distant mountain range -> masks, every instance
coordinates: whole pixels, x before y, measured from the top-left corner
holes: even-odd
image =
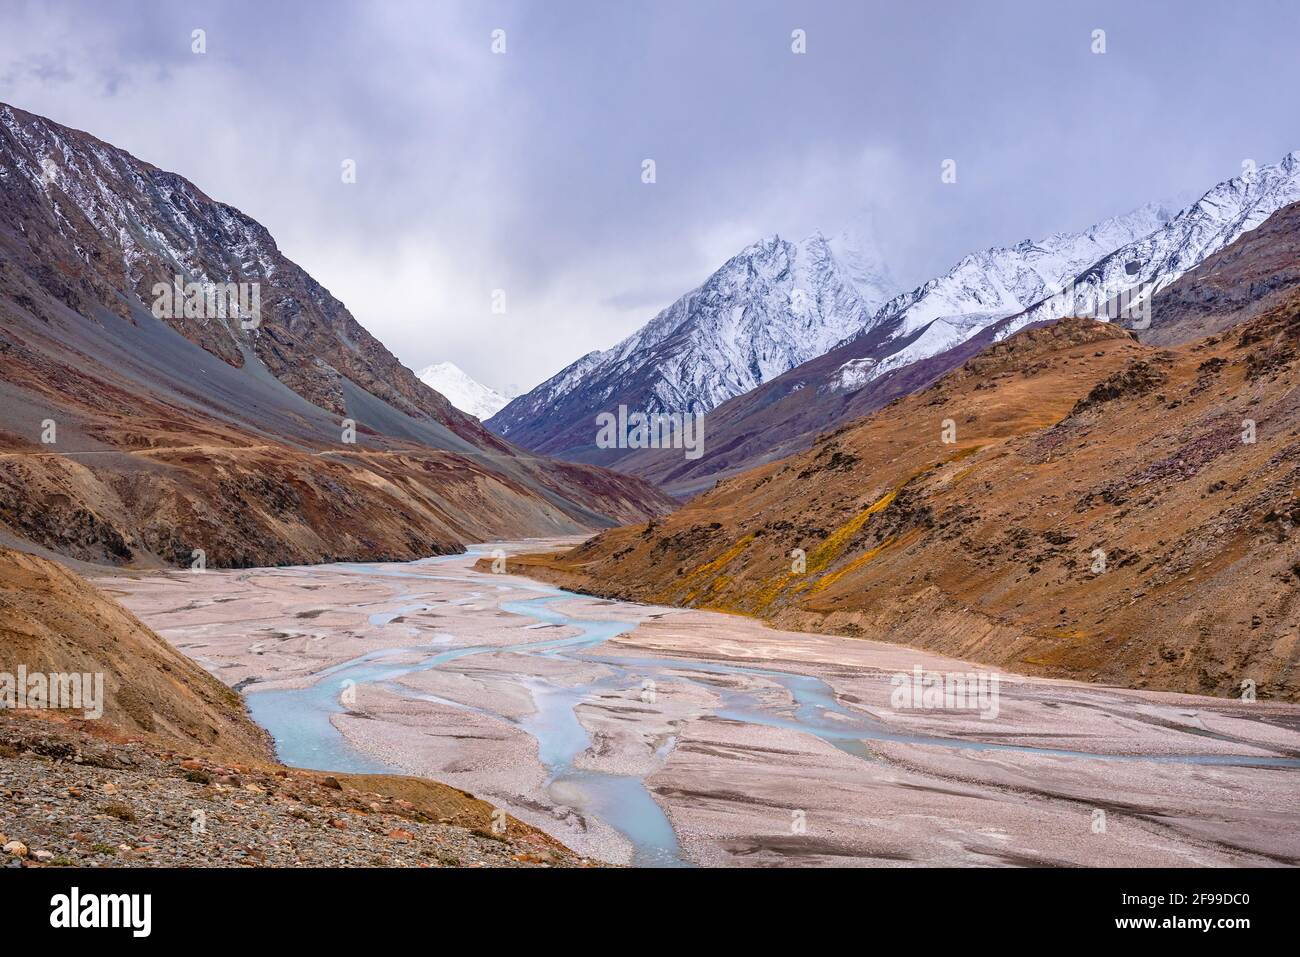
[[[428,366],[415,374],[419,380],[446,398],[456,408],[482,421],[500,411],[509,401],[505,396],[478,382],[453,363],[443,362]]]
[[[833,386],[842,390],[856,390],[886,372],[946,350],[998,320],[1020,312],[1059,291],[1088,266],[1117,249],[1162,227],[1176,212],[1155,203],[1102,222],[1081,232],[1053,234],[1038,242],[1026,240],[1014,246],[984,250],[961,259],[949,272],[889,301],[853,338],[863,342],[876,341],[884,330],[885,342],[899,347],[847,362],[838,372]]]
[[[715,389],[698,405],[708,409],[704,455],[694,462],[661,450],[594,450],[591,416],[621,402],[632,408],[681,408],[691,389],[649,390],[662,367],[679,380],[681,367],[655,346],[663,336],[644,336],[666,320],[662,314],[615,350],[616,364],[608,354],[591,354],[506,408],[486,424],[524,445],[578,461],[598,461],[651,479],[677,496],[688,496],[708,487],[718,478],[807,447],[819,431],[866,413],[932,380],[972,354],[962,344],[982,345],[1029,325],[1075,312],[1080,303],[1103,303],[1123,291],[1140,287],[1150,296],[1300,196],[1300,154],[1292,153],[1281,162],[1221,183],[1183,210],[1167,204],[1149,204],[1076,233],[1062,233],[967,255],[944,274],[870,309],[860,287],[864,274],[841,263],[836,252],[855,248],[844,241],[816,243],[820,275],[838,278],[857,292],[818,314],[819,330],[848,330],[831,346],[783,370],[768,367],[755,376],[734,371],[747,363],[746,342],[705,340],[716,378],[733,384],[732,396]],[[758,343],[779,339],[793,317],[781,310],[768,310]],[[719,270],[722,275],[754,259],[752,246]],[[672,308],[690,317],[701,312],[690,294]],[[715,339],[747,334],[741,329],[714,325]],[[745,285],[739,297],[762,295],[762,287]],[[553,404],[554,394],[575,398]],[[1159,337],[1157,315],[1150,336]]]

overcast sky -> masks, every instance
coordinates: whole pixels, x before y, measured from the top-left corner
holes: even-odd
[[[891,269],[909,287],[945,270],[965,252],[1089,224],[1151,200],[1204,189],[1239,172],[1244,158],[1267,164],[1300,147],[1300,99],[1294,95],[1300,4],[1292,2],[919,2],[699,0],[399,2],[121,0],[45,3],[5,0],[0,7],[0,100],[94,134],[176,173],[266,224],[287,255],[304,266],[412,369],[449,358],[492,387],[527,389],[589,350],[612,346],[749,243],[773,232],[797,240],[817,227],[830,234],[869,214]],[[492,290],[506,290],[506,314],[491,313]],[[941,163],[957,161],[957,183],[941,183]],[[357,183],[342,183],[343,160],[357,161]],[[206,54],[191,52],[194,29],[206,30]],[[806,31],[806,54],[793,54],[791,32]],[[657,182],[642,183],[642,161],[655,160]],[[505,30],[505,54],[492,53],[492,32]],[[1092,53],[1094,30],[1105,30],[1105,54]]]

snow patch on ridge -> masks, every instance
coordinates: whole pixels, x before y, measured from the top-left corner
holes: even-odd
[[[481,420],[489,418],[506,405],[509,399],[494,390],[479,383],[453,363],[443,362],[428,366],[416,373],[421,382],[443,395],[454,407]]]

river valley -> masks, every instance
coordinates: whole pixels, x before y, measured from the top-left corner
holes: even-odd
[[[415,774],[443,781],[493,802],[593,859],[642,866],[745,865],[1015,865],[1160,866],[1293,865],[1300,861],[1300,706],[1129,690],[1001,674],[995,710],[896,707],[896,675],[989,673],[984,667],[873,641],[777,631],[739,616],[594,599],[473,565],[494,551],[538,551],[548,542],[477,545],[467,554],[400,564],[347,564],[117,577],[97,582],[186,654],[245,695],[252,716],[273,735],[281,760],[290,765],[349,772]]]

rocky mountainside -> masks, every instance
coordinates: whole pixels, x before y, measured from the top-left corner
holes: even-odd
[[[1259,226],[1242,234],[1236,241],[1212,255],[1156,294],[1149,327],[1136,332],[1144,343],[1163,345],[1183,343],[1226,329],[1271,309],[1281,300],[1292,295],[1300,280],[1300,201],[1280,209]]]
[[[91,562],[189,565],[199,551],[210,566],[414,557],[452,551],[485,538],[573,533],[663,511],[667,500],[638,479],[523,453],[421,383],[356,322],[343,305],[280,253],[265,228],[174,174],[159,170],[102,141],[8,106],[0,106],[0,397],[0,535]],[[211,307],[206,282],[260,289],[258,320]],[[157,308],[178,277],[198,294],[176,297],[185,308]]]
[[[122,565],[249,565],[428,556],[488,538],[585,530],[664,510],[665,499],[638,479],[521,453],[414,378],[318,284],[281,255],[263,227],[184,181],[87,135],[0,105],[0,543],[0,588],[0,691],[9,696],[22,675],[102,675],[102,714],[8,701],[0,711],[0,845],[10,866],[285,865],[566,865],[582,861],[555,841],[515,820],[494,818],[492,806],[442,784],[402,777],[368,778],[289,769],[275,764],[267,735],[249,719],[241,698],[69,569],[83,562]],[[207,293],[218,282],[257,288],[257,308],[213,310]],[[176,310],[155,308],[178,277],[199,291]],[[208,830],[194,830],[194,809],[205,813]]]
[[[874,414],[823,434],[809,450],[728,479],[663,520],[612,530],[563,555],[512,560],[512,568],[591,593],[755,615],[787,627],[877,638],[989,663],[1009,670],[1144,687],[1238,696],[1248,686],[1264,698],[1300,698],[1295,600],[1300,588],[1300,296],[1293,291],[1230,332],[1169,349],[1144,345],[1116,325],[1075,318],[1029,328],[988,347],[925,389],[899,399]]]
[[[896,286],[869,232],[850,228],[828,241],[818,233],[797,247],[774,238],[748,248],[707,281],[614,350],[587,355],[489,420],[489,427],[526,446],[573,460],[617,464],[618,470],[649,477],[676,496],[691,495],[731,468],[739,447],[752,445],[760,433],[772,439],[761,452],[778,455],[789,435],[768,415],[768,423],[745,423],[742,436],[729,429],[736,410],[717,423],[712,415],[704,460],[683,462],[680,455],[594,448],[594,415],[619,407],[659,411],[726,409],[728,402],[762,411],[787,388],[797,391],[817,377],[819,397],[849,395],[883,375],[958,346],[979,331],[1034,304],[1105,254],[1166,222],[1173,215],[1162,205],[1149,205],[1076,233],[1064,233],[967,256],[944,275],[886,301]],[[817,302],[821,335],[811,335],[797,305]],[[773,390],[770,385],[794,368],[807,371],[812,362],[819,373]],[[782,350],[771,342],[795,330],[798,340]],[[821,360],[828,352],[839,359],[828,371]],[[728,295],[708,294],[720,285]],[[762,308],[743,304],[757,297]],[[750,322],[724,321],[740,315]],[[803,405],[814,393],[797,397]],[[722,439],[716,425],[727,429]]]
[[[393,775],[337,775],[257,763],[221,761],[188,750],[172,751],[141,741],[116,742],[67,728],[0,715],[0,844],[8,867],[563,867],[592,865],[542,832],[457,789],[436,782]]]
[[[927,386],[989,345],[1000,326],[1010,320],[1003,319],[940,353],[889,370],[852,392],[831,387],[843,367],[873,342],[878,346],[888,333],[880,329],[871,340],[850,341],[744,395],[729,401],[706,416],[704,454],[696,460],[685,459],[681,453],[650,449],[636,451],[619,462],[618,467],[650,479],[682,501],[711,488],[714,484],[754,467],[806,450],[822,432],[876,411],[896,399]]]
[[[1025,240],[1014,246],[988,249],[963,258],[949,272],[885,303],[873,325],[890,328],[891,340],[909,340],[907,349],[876,360],[870,376],[878,375],[889,368],[942,351],[998,319],[1019,313],[1050,295],[1107,254],[1162,227],[1175,214],[1163,205],[1148,205],[1121,216],[1113,217],[1078,233],[1057,233],[1039,241]],[[870,378],[846,372],[841,389],[858,388]]]
[[[825,353],[719,406],[707,419],[705,455],[693,462],[655,450],[637,451],[620,459],[618,469],[646,477],[678,497],[687,497],[711,486],[717,479],[807,447],[815,434],[832,424],[871,412],[888,400],[927,383],[973,354],[988,337],[980,335],[1065,285],[1078,272],[1118,246],[1159,227],[1173,216],[1164,205],[1148,205],[1076,233],[1058,233],[1039,241],[1026,240],[1014,246],[988,249],[963,258],[949,272],[886,302],[869,323]]]
[[[128,323],[137,323],[136,305],[151,309],[157,298],[155,286],[181,276],[183,282],[258,283],[261,323],[248,330],[234,317],[190,317],[174,313],[160,318],[171,328],[233,366],[258,365],[312,403],[341,417],[346,413],[345,381],[349,381],[408,415],[432,418],[462,436],[481,439],[480,430],[452,410],[446,400],[426,389],[315,280],[283,256],[265,228],[233,207],[214,201],[180,175],[160,170],[96,138],[0,103],[0,174],[5,232],[5,284],[22,296],[22,287],[31,284],[86,317],[104,322],[107,312]],[[52,320],[33,296],[32,306],[37,319]]]
[[[1003,338],[1028,325],[1072,315],[1101,315],[1101,307],[1126,291],[1144,288],[1148,298],[1285,206],[1300,199],[1300,152],[1289,154],[1278,164],[1264,166],[1219,184],[1186,208],[1176,212],[1164,204],[1150,204],[1077,233],[1056,234],[1038,242],[1025,241],[1014,247],[987,250],[962,259],[950,272],[890,301],[857,337],[870,348],[839,366],[830,387],[843,393],[858,390],[886,372],[941,353],[1004,318],[997,336]],[[882,328],[890,331],[883,344],[871,333]]]
[[[822,353],[869,323],[877,304],[868,297],[889,279],[870,263],[858,237],[844,239],[857,271],[856,279],[837,259],[827,238],[816,233],[798,244],[774,235],[751,245],[637,332],[608,351],[588,354],[506,407],[486,423],[490,429],[526,447],[576,461],[611,462],[627,452],[596,448],[596,416],[625,405],[632,411],[669,412],[706,411]]]
[[[1058,234],[1038,243],[1024,242],[1010,249],[991,250],[965,258],[949,273],[887,303],[874,325],[891,329],[887,341],[842,364],[831,382],[831,388],[851,393],[887,372],[940,353],[1004,318],[996,336],[1003,338],[1028,325],[1072,315],[1104,315],[1102,308],[1122,294],[1140,291],[1148,298],[1300,196],[1300,153],[1290,154],[1281,161],[1219,184],[1186,208],[1175,212],[1163,204],[1145,206],[1076,234]]]
[[[418,379],[444,397],[456,408],[482,421],[489,418],[505,406],[509,400],[494,390],[479,383],[453,363],[443,362],[428,366],[416,373]]]

